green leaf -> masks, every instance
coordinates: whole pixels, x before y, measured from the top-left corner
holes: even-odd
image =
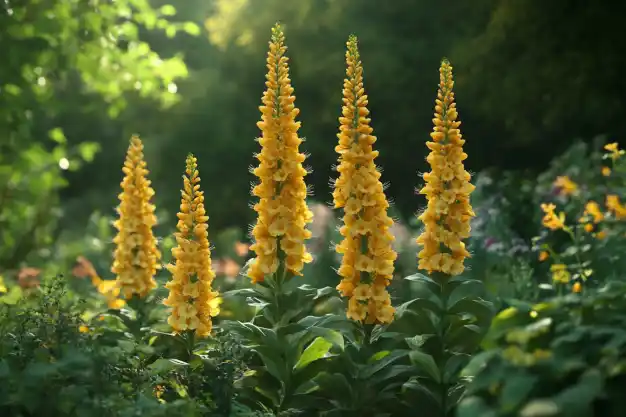
[[[405,340],[408,345],[410,349],[418,349],[422,347],[427,341],[436,336],[433,334],[425,334],[421,335],[417,335],[409,338],[405,338]]]
[[[148,368],[151,372],[152,375],[167,373],[177,368],[187,366],[189,365],[185,362],[181,361],[177,359],[172,359],[160,358],[148,366]]]
[[[172,16],[176,15],[176,9],[173,5],[167,4],[165,5],[163,5],[160,9],[160,13],[165,16]]]
[[[0,304],[3,304],[14,305],[18,303],[22,297],[22,292],[21,288],[17,286],[14,286],[10,288],[9,292],[1,296],[0,297]]]
[[[433,357],[425,352],[414,350],[409,353],[409,357],[412,363],[418,368],[423,371],[432,378],[435,382],[440,383],[442,378],[438,367]]]
[[[592,409],[592,405],[594,401],[603,395],[604,387],[604,380],[601,371],[596,368],[591,368],[584,372],[581,376],[577,384],[564,390],[558,395],[552,398],[558,406],[562,415],[574,417],[589,415]]]
[[[505,380],[499,400],[501,410],[505,413],[513,413],[528,397],[537,383],[539,378],[535,375],[526,372],[509,375]]]
[[[443,382],[449,384],[455,383],[459,379],[460,371],[464,368],[471,358],[471,355],[466,354],[462,353],[457,353],[450,357],[446,362],[444,367]]]
[[[447,306],[448,310],[452,310],[459,301],[470,298],[478,298],[484,290],[483,282],[476,280],[469,280],[465,279],[465,280],[458,282],[456,286],[452,291],[449,296],[447,302]]]
[[[344,375],[337,373],[330,374],[325,372],[323,372],[314,377],[314,381],[319,385],[320,389],[329,395],[342,401],[350,402],[353,395],[352,387]]]
[[[494,410],[490,408],[482,398],[476,397],[469,397],[462,400],[459,405],[457,411],[457,417],[497,417],[498,415]]]
[[[321,337],[317,337],[304,351],[293,368],[294,370],[298,370],[303,368],[312,362],[320,359],[326,356],[333,344]]]
[[[388,353],[381,357],[381,354],[375,354],[368,360],[368,364],[359,370],[359,379],[367,380],[375,374],[399,359],[404,357],[408,354],[409,350],[395,350]]]
[[[78,150],[79,154],[84,161],[89,162],[93,161],[94,157],[100,150],[100,144],[93,142],[83,142],[78,146]]]
[[[62,129],[57,127],[53,129],[48,132],[49,137],[54,141],[60,144],[65,144],[67,143],[67,139],[64,134]]]
[[[183,26],[183,30],[190,35],[194,36],[198,36],[201,32],[200,27],[196,24],[192,22],[185,22]]]

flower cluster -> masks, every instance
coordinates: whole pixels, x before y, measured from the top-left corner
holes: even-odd
[[[462,240],[470,236],[470,221],[475,215],[470,204],[470,194],[475,188],[470,182],[471,176],[465,169],[463,163],[467,156],[462,147],[465,142],[461,135],[459,128],[461,122],[456,120],[458,116],[453,91],[452,67],[447,60],[443,60],[440,69],[440,81],[433,122],[434,130],[431,134],[432,141],[426,143],[431,151],[427,158],[432,171],[422,175],[426,184],[419,192],[428,198],[427,209],[418,217],[424,225],[424,232],[418,237],[417,242],[422,248],[418,255],[419,261],[418,267],[429,272],[439,272],[450,275],[460,275],[464,270],[464,260],[470,256]]]
[[[302,140],[297,133],[301,123],[295,121],[299,111],[294,105],[295,97],[289,76],[288,59],[285,55],[284,35],[280,25],[273,27],[267,60],[266,90],[263,95],[261,110],[262,120],[256,124],[262,130],[262,135],[258,140],[262,148],[256,156],[260,163],[252,172],[259,178],[259,183],[253,188],[252,194],[260,200],[253,206],[258,215],[258,220],[252,231],[254,242],[250,248],[256,255],[247,272],[253,283],[262,282],[266,276],[277,272],[280,262],[284,263],[284,271],[293,275],[300,275],[305,263],[312,262],[312,257],[308,252],[304,243],[312,234],[305,228],[312,220],[312,214],[305,203],[308,192],[304,179],[308,172],[302,165],[306,156],[298,150]]]
[[[117,210],[119,218],[113,223],[118,232],[113,241],[116,246],[111,270],[117,277],[117,283],[121,292],[126,299],[130,299],[134,294],[141,298],[146,296],[156,285],[154,278],[155,273],[160,267],[159,262],[161,255],[157,246],[157,241],[151,230],[156,223],[155,208],[149,201],[154,196],[154,192],[150,185],[150,181],[145,177],[148,173],[143,153],[143,145],[138,136],[132,136],[123,169],[125,175],[121,185],[122,191],[119,196],[120,204]]]
[[[211,254],[208,236],[208,218],[204,206],[204,196],[200,188],[200,179],[197,167],[197,159],[190,154],[186,161],[186,174],[183,178],[184,183],[180,211],[177,215],[178,219],[176,238],[177,246],[171,250],[175,263],[167,265],[167,269],[172,275],[172,280],[165,285],[169,290],[169,296],[163,303],[172,308],[168,322],[173,329],[177,333],[187,330],[194,331],[198,337],[205,337],[210,334],[212,327],[211,318],[219,314],[219,304],[221,300],[217,292],[212,290],[211,285],[215,275],[211,267]]]
[[[392,306],[387,288],[393,275],[396,252],[391,248],[394,238],[389,229],[393,225],[393,221],[387,214],[388,203],[380,179],[381,175],[374,162],[378,154],[372,147],[376,140],[372,133],[367,105],[368,101],[363,88],[363,71],[355,36],[351,36],[346,44],[347,76],[344,81],[342,117],[339,118],[340,124],[339,143],[336,150],[339,155],[339,164],[337,170],[341,175],[335,182],[333,195],[335,208],[344,208],[343,226],[339,230],[344,239],[336,248],[337,252],[343,255],[338,273],[343,278],[337,288],[343,296],[349,297],[347,316],[353,320],[371,323],[387,323],[393,320],[395,310]]]

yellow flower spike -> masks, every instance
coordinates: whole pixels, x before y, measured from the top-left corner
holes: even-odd
[[[200,179],[197,167],[197,160],[191,153],[186,160],[186,171],[183,177],[183,187],[180,211],[177,215],[178,219],[176,238],[177,245],[172,251],[174,262],[166,266],[173,278],[165,286],[169,289],[169,296],[163,303],[171,308],[171,312],[168,322],[176,334],[185,331],[193,331],[197,337],[206,337],[212,332],[212,318],[219,314],[220,298],[218,292],[212,290],[211,284],[216,274],[212,271],[210,244],[208,238],[208,218],[204,205],[204,194],[200,189]]]
[[[151,183],[146,177],[148,173],[143,153],[143,143],[137,135],[131,138],[123,170],[124,178],[121,184],[122,191],[119,196],[120,204],[117,210],[119,217],[114,223],[114,227],[119,231],[113,241],[116,246],[113,256],[113,262],[111,270],[117,276],[116,280],[121,292],[125,298],[129,299],[136,295],[141,299],[157,286],[153,276],[160,267],[159,262],[161,257],[152,228],[158,222],[154,214],[155,208],[150,201],[154,194]]]
[[[464,260],[470,256],[463,241],[470,236],[470,219],[475,216],[470,203],[470,195],[475,188],[470,182],[471,176],[465,169],[463,162],[467,157],[462,147],[465,142],[459,129],[461,122],[457,120],[458,115],[454,99],[452,67],[448,61],[443,59],[440,69],[440,80],[433,121],[434,129],[430,135],[433,140],[426,143],[431,151],[427,158],[432,171],[424,174],[425,185],[420,192],[428,198],[427,209],[418,217],[424,225],[424,232],[417,238],[417,242],[422,248],[418,255],[418,268],[430,273],[438,272],[450,275],[460,275],[464,270]]]
[[[260,179],[251,194],[260,200],[253,206],[258,215],[257,222],[252,231],[253,243],[249,248],[257,254],[250,264],[247,274],[253,283],[264,281],[265,276],[275,274],[282,261],[284,268],[284,272],[293,275],[302,275],[303,265],[313,260],[305,245],[305,241],[311,237],[311,232],[305,228],[312,220],[312,213],[305,202],[308,192],[304,178],[308,173],[302,164],[307,157],[298,150],[302,140],[297,133],[301,123],[295,121],[299,111],[294,105],[295,97],[289,76],[288,59],[285,55],[286,49],[282,28],[277,23],[272,29],[272,33],[267,60],[266,90],[263,95],[260,110],[262,114],[261,121],[256,124],[263,133],[258,140],[261,146],[261,152],[256,155],[260,165],[251,172]]]
[[[376,140],[372,134],[373,130],[370,126],[369,112],[367,108],[368,100],[363,88],[363,70],[358,49],[357,38],[351,34],[347,43],[346,59],[347,63],[346,77],[343,87],[343,105],[336,151],[339,155],[339,178],[335,181],[333,195],[335,208],[344,208],[343,225],[340,230],[343,240],[336,248],[337,252],[343,255],[338,274],[343,278],[337,288],[341,295],[349,298],[347,316],[352,320],[370,323],[388,323],[393,320],[395,312],[387,288],[393,276],[396,253],[392,248],[393,236],[390,231],[393,221],[387,214],[388,203],[380,179],[381,175],[374,162],[378,154],[372,147]]]

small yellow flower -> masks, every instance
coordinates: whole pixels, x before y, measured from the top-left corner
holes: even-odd
[[[538,260],[542,262],[548,259],[549,255],[550,254],[546,251],[542,251],[539,253]]]
[[[207,337],[212,331],[212,322],[211,318],[219,314],[220,299],[217,292],[212,290],[211,285],[215,275],[211,263],[211,254],[208,236],[208,218],[204,205],[204,194],[200,189],[200,179],[197,167],[197,159],[192,155],[188,155],[186,162],[186,174],[183,178],[183,186],[180,211],[177,215],[178,219],[176,238],[177,246],[172,251],[174,263],[167,265],[167,269],[172,275],[172,279],[165,285],[169,290],[169,295],[164,304],[172,308],[168,321],[174,332],[179,333],[188,330],[194,331],[197,337]]]
[[[88,333],[89,331],[89,327],[85,325],[80,325],[78,329],[80,333]]]
[[[605,176],[610,176],[611,174],[611,168],[606,166],[603,166],[602,169],[602,175]]]
[[[582,290],[582,284],[579,282],[577,282],[573,284],[572,288],[572,292],[576,293],[580,293]]]
[[[607,234],[605,231],[599,231],[601,232],[597,232],[595,236],[598,240],[602,240],[606,238]]]
[[[252,231],[254,242],[249,248],[257,254],[251,263],[247,274],[253,283],[262,282],[266,275],[276,274],[279,264],[279,253],[281,253],[285,268],[291,275],[301,275],[304,264],[311,262],[312,257],[305,247],[305,241],[311,237],[311,232],[305,228],[312,220],[312,213],[305,202],[308,192],[304,178],[308,173],[302,164],[307,157],[298,149],[302,142],[297,133],[301,123],[294,120],[300,111],[294,106],[295,98],[289,75],[288,59],[285,55],[286,49],[282,28],[278,24],[273,28],[267,60],[266,90],[263,95],[261,110],[262,120],[256,124],[262,130],[262,137],[258,139],[261,146],[261,152],[255,156],[260,162],[258,167],[253,170],[253,174],[259,178],[259,183],[253,188],[252,194],[260,200],[253,206],[258,215],[257,222]]]
[[[545,214],[542,220],[542,224],[546,227],[552,230],[564,229],[565,225],[565,213],[563,212],[558,213],[558,216],[555,212],[556,206],[553,204],[548,204],[542,203],[541,208]]]
[[[555,179],[554,186],[558,188],[561,195],[574,195],[578,193],[578,185],[574,182],[567,176],[560,176]]]
[[[338,272],[342,279],[336,289],[345,297],[349,297],[347,315],[350,319],[370,323],[388,323],[392,321],[395,313],[387,288],[393,276],[396,253],[392,248],[393,236],[390,231],[393,221],[387,214],[388,202],[384,193],[379,171],[374,161],[379,153],[372,148],[376,138],[372,136],[373,130],[370,125],[368,102],[363,86],[363,70],[358,49],[357,38],[351,34],[347,43],[346,59],[347,67],[344,82],[342,115],[339,119],[339,142],[335,149],[339,155],[338,178],[334,183],[333,197],[335,208],[343,208],[343,226],[339,229],[344,240],[335,248],[342,256],[341,265]]]
[[[617,142],[613,142],[615,143],[608,144],[604,146],[604,149],[609,152],[610,152],[610,156],[613,161],[617,160],[619,158],[623,155],[625,151],[619,149],[619,146]]]
[[[134,294],[143,299],[156,285],[154,276],[160,267],[159,261],[161,257],[152,229],[157,222],[154,212],[155,208],[150,201],[154,195],[154,191],[150,186],[150,182],[146,177],[148,173],[143,153],[143,144],[137,135],[131,138],[123,170],[125,175],[121,184],[122,192],[119,196],[120,204],[117,210],[119,218],[113,223],[118,232],[113,241],[116,246],[111,271],[116,274],[120,290],[125,299],[130,299]]]
[[[553,264],[550,269],[552,273],[552,278],[554,282],[564,284],[570,282],[571,275],[567,269],[567,266],[563,264]]]
[[[622,204],[618,195],[610,194],[612,195],[607,195],[606,200],[606,205],[608,210],[614,215],[616,219],[621,220],[626,219],[626,205]]]
[[[593,230],[594,229],[593,224],[589,223],[587,223],[584,225],[584,229],[587,233],[591,233]]]
[[[604,219],[604,215],[601,210],[600,206],[597,202],[593,201],[589,201],[587,204],[586,202],[584,214],[587,215],[592,216],[594,224],[595,223],[599,223]]]
[[[433,140],[426,143],[431,152],[426,159],[432,170],[422,176],[426,184],[419,192],[428,198],[427,209],[418,217],[424,225],[424,232],[416,240],[421,249],[418,255],[418,268],[430,272],[439,272],[450,275],[459,275],[465,270],[464,262],[470,255],[462,241],[470,236],[470,221],[475,215],[470,203],[470,195],[475,188],[470,182],[471,176],[465,169],[463,161],[468,157],[463,150],[464,140],[459,129],[461,123],[458,119],[458,113],[454,99],[452,67],[447,60],[443,60],[440,69],[440,80],[435,109],[434,128],[430,135]]]

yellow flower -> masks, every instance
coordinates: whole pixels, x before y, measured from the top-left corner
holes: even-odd
[[[621,220],[626,219],[626,206],[622,204],[618,195],[611,194],[613,195],[607,195],[606,200],[606,205],[609,211],[613,213],[616,219]]]
[[[119,280],[103,280],[95,274],[92,278],[92,281],[96,287],[99,293],[105,296],[109,309],[119,310],[125,305],[125,301],[119,298],[120,292],[120,284]]]
[[[626,151],[618,149],[620,148],[617,142],[613,142],[615,143],[608,144],[603,147],[606,151],[610,152],[610,156],[614,161],[621,157],[624,153]]]
[[[564,284],[569,282],[571,275],[567,269],[566,265],[562,264],[553,264],[550,269],[552,273],[552,278],[554,282],[558,283],[562,283]]]
[[[82,325],[80,326],[79,326],[78,330],[80,331],[78,332],[84,333],[88,333],[89,331],[89,327],[85,326],[86,325]]]
[[[577,282],[573,284],[572,288],[572,292],[576,293],[580,293],[582,290],[582,284],[579,282]]]
[[[391,305],[391,299],[386,289],[393,277],[394,265],[397,254],[392,248],[393,236],[390,231],[393,221],[386,213],[389,205],[384,193],[379,171],[374,161],[378,154],[373,148],[376,138],[370,125],[369,111],[367,108],[368,100],[363,88],[363,71],[356,37],[352,35],[348,39],[346,56],[347,68],[343,88],[343,104],[338,137],[339,142],[335,149],[339,156],[338,177],[334,184],[333,198],[335,208],[344,208],[343,225],[340,230],[343,240],[335,249],[342,255],[341,265],[338,272],[342,279],[337,288],[344,297],[349,297],[347,316],[353,320],[369,323],[390,323],[393,319],[395,310]]]
[[[549,258],[549,253],[546,251],[541,251],[539,254],[539,261],[543,262],[544,261]]]
[[[560,176],[555,179],[554,186],[558,188],[561,195],[574,195],[578,193],[578,185],[574,182],[567,176]]]
[[[602,175],[605,176],[610,176],[611,174],[611,168],[606,166],[603,166],[602,169]]]
[[[584,229],[587,233],[591,233],[593,230],[594,229],[593,224],[589,223],[588,223],[584,225]]]
[[[563,212],[558,213],[558,216],[555,212],[556,207],[553,203],[548,204],[542,203],[541,208],[545,214],[542,220],[542,224],[549,229],[554,230],[563,229],[565,226],[565,213]]]
[[[424,225],[424,232],[417,238],[417,242],[422,248],[418,255],[419,260],[418,267],[431,273],[436,271],[451,275],[460,275],[464,270],[464,260],[470,256],[463,241],[470,236],[470,221],[475,215],[470,204],[470,193],[476,188],[470,183],[471,175],[465,170],[463,162],[467,157],[462,147],[465,142],[459,129],[461,122],[457,120],[458,114],[454,100],[452,68],[448,60],[443,60],[440,69],[440,83],[435,107],[434,128],[430,135],[433,140],[426,143],[431,151],[427,158],[432,171],[423,175],[426,184],[419,192],[428,198],[427,209],[418,217]]]
[[[279,265],[279,258],[283,259],[285,271],[293,275],[301,275],[304,264],[312,261],[312,257],[305,247],[305,240],[311,237],[311,232],[305,228],[312,220],[312,214],[305,203],[308,192],[304,179],[308,171],[301,165],[307,157],[298,150],[302,141],[297,133],[301,123],[294,120],[300,111],[294,106],[295,97],[289,76],[288,59],[285,55],[284,34],[279,24],[273,28],[267,59],[266,90],[263,95],[261,110],[262,120],[256,124],[262,130],[262,137],[258,139],[262,151],[256,155],[260,165],[252,171],[259,179],[259,183],[253,188],[252,194],[260,200],[253,206],[258,215],[257,222],[252,231],[254,242],[249,248],[257,254],[251,263],[247,273],[253,283],[260,282],[268,275],[276,273]]]
[[[220,299],[217,292],[212,290],[211,285],[215,275],[211,263],[211,254],[208,236],[208,218],[204,205],[204,194],[200,189],[200,179],[197,167],[197,159],[190,154],[186,160],[186,174],[183,178],[183,186],[181,203],[177,226],[178,231],[175,235],[177,246],[171,250],[174,262],[166,267],[172,275],[172,279],[165,285],[169,290],[169,295],[164,304],[172,308],[168,321],[174,332],[179,333],[186,330],[193,331],[199,337],[207,337],[212,331],[212,322],[211,318],[219,314]]]
[[[6,286],[4,281],[4,277],[0,275],[0,294],[5,293],[8,291],[8,290]]]
[[[604,219],[604,215],[601,210],[600,206],[597,202],[593,201],[586,202],[584,214],[592,217],[595,224],[599,223]]]
[[[122,192],[119,196],[120,204],[117,210],[119,217],[114,223],[114,227],[119,231],[113,241],[116,246],[111,271],[116,274],[121,292],[126,299],[130,299],[134,294],[141,298],[146,296],[156,285],[154,278],[155,273],[160,267],[159,262],[161,255],[157,247],[157,241],[153,234],[152,228],[157,222],[154,213],[155,207],[149,202],[155,193],[150,186],[151,182],[145,177],[148,173],[144,159],[142,141],[136,136],[132,136],[123,169],[124,178],[121,184]]]
[[[599,231],[601,232],[597,232],[595,236],[598,240],[602,240],[606,238],[607,235],[605,231]]]

